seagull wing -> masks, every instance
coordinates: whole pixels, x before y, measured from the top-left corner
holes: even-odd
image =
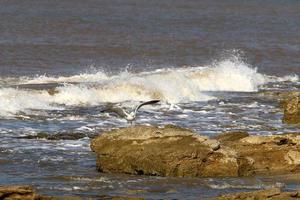
[[[136,113],[139,109],[140,108],[145,105],[154,104],[159,102],[161,100],[153,100],[145,102],[144,102],[140,104],[136,107],[134,112]]]
[[[125,110],[119,107],[115,107],[110,105],[111,106],[109,106],[105,109],[100,112],[109,112],[117,114],[119,117],[126,118],[128,115]]]

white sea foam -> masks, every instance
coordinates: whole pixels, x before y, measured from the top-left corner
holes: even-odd
[[[58,107],[52,106],[51,105],[51,99],[49,99],[49,95],[46,91],[42,91],[24,90],[12,88],[3,88],[1,89],[0,90],[0,116],[8,116],[12,115],[21,111],[25,111],[27,109],[54,109],[54,108],[58,109]]]
[[[262,183],[250,185],[240,184],[233,184],[227,183],[223,182],[225,183],[215,184],[208,184],[209,187],[213,189],[262,189],[277,188],[282,188],[284,187],[284,183],[277,182],[272,184],[273,183],[268,184],[264,184]]]
[[[294,74],[292,75],[287,75],[283,77],[277,77],[275,78],[275,82],[287,82],[285,81],[294,82],[299,82],[300,80],[298,75]]]
[[[105,177],[97,177],[93,178],[83,177],[70,177],[71,181],[72,180],[83,182],[98,182],[109,183],[113,183],[113,181]]]
[[[33,78],[27,77],[22,77],[20,81],[24,84],[36,84],[55,83],[61,83],[70,82],[74,83],[87,82],[94,82],[103,81],[109,79],[109,77],[104,73],[100,71],[99,72],[93,73],[82,73],[78,75],[69,76],[67,77],[63,76],[57,77],[53,77],[45,75],[38,76]]]
[[[27,111],[31,109],[61,109],[65,106],[75,106],[98,105],[104,102],[142,101],[152,99],[159,99],[169,104],[174,105],[185,102],[198,101],[206,101],[216,98],[203,93],[207,91],[225,91],[248,92],[257,91],[260,86],[275,79],[259,73],[253,68],[244,62],[237,59],[228,59],[213,64],[213,66],[182,68],[163,69],[154,71],[135,74],[127,72],[123,72],[119,74],[110,76],[102,72],[81,74],[67,77],[55,77],[41,76],[33,78],[24,77],[19,80],[19,84],[33,84],[64,83],[54,89],[58,92],[53,95],[49,94],[47,90],[21,89],[14,88],[7,86],[0,89],[0,116],[13,116],[18,113]],[[296,81],[300,78],[297,75],[278,78],[277,81]]]

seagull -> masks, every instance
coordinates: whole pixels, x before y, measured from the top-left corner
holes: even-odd
[[[140,104],[131,112],[130,113],[125,110],[124,109],[120,107],[116,107],[112,105],[109,105],[108,108],[105,109],[100,112],[109,112],[117,114],[118,116],[126,119],[132,126],[132,123],[136,118],[137,111],[143,106],[146,105],[154,104],[159,102],[161,100],[149,100],[151,101],[147,101]]]

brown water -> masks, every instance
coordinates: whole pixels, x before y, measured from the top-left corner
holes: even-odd
[[[300,2],[296,0],[257,0],[249,1],[237,0],[219,1],[139,0],[108,1],[96,0],[27,1],[5,0],[0,3],[0,184],[32,184],[40,193],[50,195],[74,195],[99,198],[106,196],[137,196],[153,199],[200,199],[230,192],[254,190],[278,186],[290,191],[300,187],[299,180],[288,177],[263,177],[215,179],[211,178],[169,178],[103,174],[96,172],[95,155],[89,150],[90,139],[103,131],[128,126],[125,120],[106,114],[99,113],[107,103],[113,102],[129,109],[141,101],[157,98],[162,100],[157,106],[142,108],[136,123],[158,125],[173,124],[189,128],[201,134],[212,135],[227,131],[243,130],[253,134],[266,135],[300,131],[299,126],[286,125],[281,123],[282,113],[277,102],[267,99],[260,95],[262,91],[299,90],[300,60]],[[33,139],[21,138],[25,136],[35,135],[42,132],[48,135],[63,134],[74,136],[74,140],[61,139],[57,140]],[[49,88],[58,92],[55,96],[48,93]]]

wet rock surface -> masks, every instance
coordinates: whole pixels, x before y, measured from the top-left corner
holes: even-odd
[[[225,195],[215,198],[215,200],[248,200],[252,199],[259,200],[266,200],[264,199],[273,200],[293,200],[300,199],[300,191],[288,192],[283,192],[278,188],[271,188],[273,189],[262,190],[250,192],[247,192],[237,193]]]
[[[284,113],[283,122],[291,124],[300,124],[300,94],[298,94],[298,95],[291,98],[287,100],[283,103],[284,111]]]
[[[177,127],[168,126],[164,128],[160,128],[145,126],[135,126],[114,131],[103,134],[92,141],[91,147],[97,154],[97,165],[99,170],[103,172],[120,172],[133,174],[167,176],[204,176],[209,166],[209,160],[207,160],[209,156],[214,150],[219,148],[219,144],[216,140],[212,140],[206,137],[197,135],[188,130]],[[221,173],[220,170],[216,170],[215,174]]]
[[[296,173],[300,171],[300,134],[286,134],[270,136],[250,136],[244,132],[227,133],[219,135],[214,138],[209,138],[192,132],[192,131],[173,126],[166,126],[162,128],[151,126],[135,126],[104,133],[92,140],[91,145],[92,150],[97,153],[97,166],[100,172],[113,172],[134,174],[163,176],[190,177],[229,177],[280,174]]]
[[[297,91],[264,91],[259,94],[265,98],[273,100],[278,102],[280,106],[284,111],[284,115],[282,120],[284,123],[291,124],[299,124],[300,122],[300,90],[295,90]]]
[[[16,138],[21,139],[38,139],[55,140],[77,140],[86,137],[87,135],[83,133],[59,133],[51,134],[40,132],[42,133],[38,133],[35,135],[29,135],[18,137]]]
[[[0,186],[0,199],[7,200],[55,200],[55,198],[41,196],[35,193],[33,189],[29,186]]]
[[[300,90],[290,91],[281,90],[279,91],[272,90],[270,91],[262,91],[258,94],[264,98],[270,99],[276,101],[277,101],[283,106],[285,102],[292,98],[293,98],[300,95]]]
[[[74,197],[69,196],[57,197],[44,196],[37,194],[31,186],[19,186],[14,185],[10,186],[0,186],[0,199],[3,200],[79,200],[88,199],[86,198]],[[142,200],[142,198],[132,197],[116,197],[102,196],[96,199],[111,200]],[[95,199],[93,198],[88,198],[89,199]]]

